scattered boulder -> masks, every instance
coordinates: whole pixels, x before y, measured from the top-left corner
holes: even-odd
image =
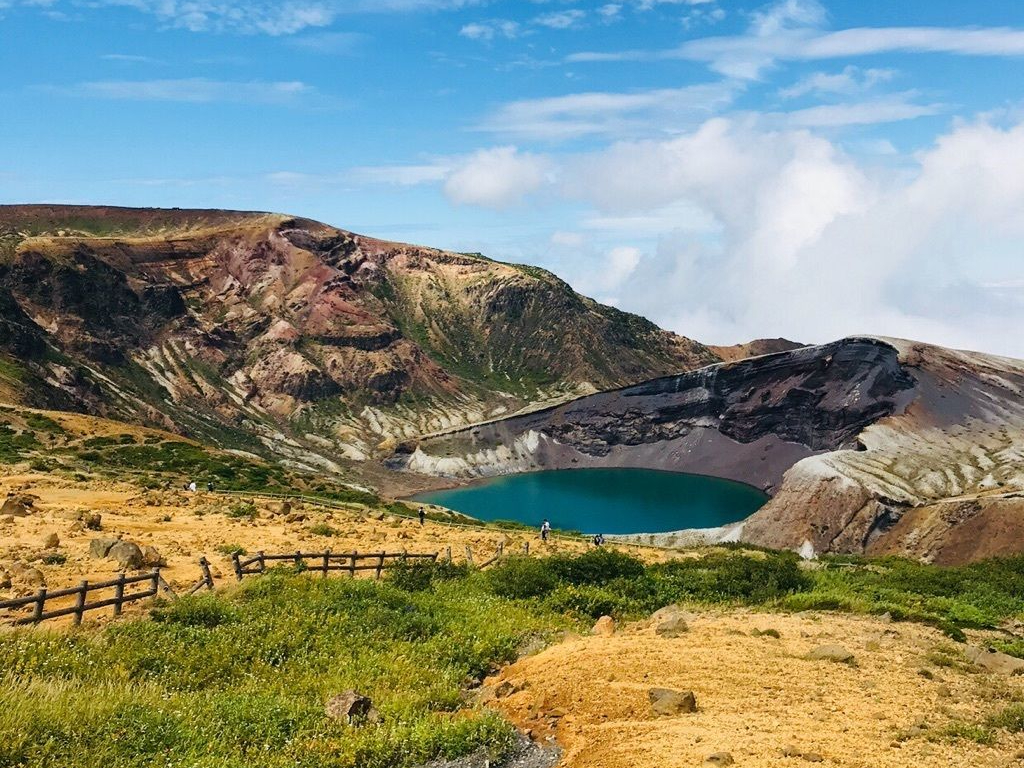
[[[290,512],[285,517],[285,522],[290,523],[303,522],[308,519],[308,515],[303,512]]]
[[[100,513],[96,512],[87,512],[82,515],[81,520],[85,528],[89,530],[96,531],[101,530],[102,526],[102,517]]]
[[[277,505],[275,510],[276,514],[283,515],[289,515],[292,511],[292,504],[288,501],[282,501]]]
[[[525,686],[521,683],[516,682],[509,680],[505,680],[498,684],[494,689],[494,694],[496,698],[504,698],[518,692],[523,690]]]
[[[592,630],[592,634],[607,637],[614,635],[616,628],[616,621],[610,616],[606,615],[600,617],[594,625]]]
[[[153,568],[166,566],[166,559],[155,547],[149,545],[142,547],[142,565]]]
[[[9,515],[0,515],[0,524],[9,524],[14,522],[14,515],[7,514]]]
[[[756,628],[751,631],[751,635],[755,637],[769,637],[775,639],[780,639],[781,635],[779,631],[773,628],[769,628],[763,630]]]
[[[11,588],[12,584],[12,580],[11,575],[7,570],[0,568],[0,590],[7,590]]]
[[[58,534],[54,532],[51,532],[43,538],[42,543],[43,548],[48,549],[54,549],[60,546],[60,540]]]
[[[39,569],[20,563],[14,563],[9,570],[10,579],[12,586],[24,588],[38,588],[46,585],[45,576]]]
[[[376,521],[384,521],[386,514],[381,510],[377,510],[369,513],[368,516],[369,518]]]
[[[656,634],[669,638],[679,637],[689,631],[684,612],[678,605],[671,605],[660,609],[652,615],[651,622],[654,626]]]
[[[710,755],[704,760],[704,765],[709,766],[731,766],[735,762],[730,752],[719,752]]]
[[[855,664],[855,659],[854,654],[841,645],[833,644],[819,646],[809,652],[805,658],[809,660],[822,660],[848,664]]]
[[[121,540],[113,537],[99,537],[91,540],[89,546],[89,553],[91,557],[99,559],[106,558],[112,547]]]
[[[663,688],[653,688],[648,691],[648,697],[654,714],[660,716],[673,716],[679,714],[696,712],[697,708],[695,696],[692,691],[679,691]]]
[[[991,648],[982,648],[969,645],[965,651],[965,655],[969,661],[988,672],[1004,675],[1015,675],[1024,674],[1024,660],[995,650]]]
[[[335,720],[339,720],[351,725],[359,725],[378,722],[379,715],[373,704],[371,699],[353,690],[349,690],[332,697],[326,702],[325,712],[328,717]]]
[[[39,498],[29,494],[21,494],[19,495],[9,495],[0,509],[0,514],[9,515],[16,517],[25,517],[32,513],[34,502]]]
[[[144,557],[142,549],[136,544],[129,541],[119,540],[114,545],[110,547],[107,553],[107,557],[117,561],[119,567],[124,570],[141,568],[144,563]]]

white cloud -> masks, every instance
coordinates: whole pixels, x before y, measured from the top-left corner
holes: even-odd
[[[679,59],[705,62],[714,70],[730,77],[758,79],[764,70],[778,61],[797,60],[819,60],[896,52],[925,52],[980,56],[1024,56],[1024,29],[1001,27],[958,28],[946,27],[867,27],[828,31],[823,28],[826,18],[823,6],[814,0],[783,0],[753,15],[748,31],[742,35],[709,37],[690,40],[673,49],[663,50],[630,50],[614,52],[580,52],[566,57],[569,62]]]
[[[519,35],[520,27],[517,22],[504,19],[493,19],[488,21],[475,22],[464,25],[458,33],[462,36],[474,40],[490,41],[497,37],[503,37],[507,39],[513,39]]]
[[[366,39],[365,35],[358,33],[339,31],[315,32],[296,36],[289,38],[288,42],[292,47],[320,54],[346,55],[354,53],[359,45]]]
[[[609,20],[617,18],[620,14],[623,7],[621,3],[608,3],[598,7],[598,14],[604,19]]]
[[[641,217],[675,206],[696,206],[721,225],[720,235],[709,238],[665,228],[656,245],[649,246],[615,292],[624,308],[643,313],[679,332],[711,341],[733,342],[757,336],[784,335],[807,341],[822,341],[854,333],[881,333],[1024,356],[1024,338],[1010,331],[1024,323],[1024,268],[1018,246],[1024,234],[1024,175],[1024,122],[1004,129],[984,121],[957,125],[913,161],[912,173],[893,175],[846,155],[837,145],[804,129],[767,130],[755,121],[718,118],[687,134],[666,140],[621,142],[608,149],[579,157],[564,170],[566,195],[596,205],[605,217]]]
[[[589,135],[619,135],[656,132],[670,126],[678,128],[706,118],[730,103],[737,91],[733,83],[719,82],[669,89],[657,89],[628,93],[592,92],[510,102],[502,106],[479,126],[481,130],[536,139],[566,139]]]
[[[542,26],[554,29],[568,29],[578,26],[586,16],[586,12],[579,9],[569,9],[540,15],[533,19],[533,23]]]
[[[549,161],[538,155],[520,151],[513,145],[480,150],[465,158],[454,167],[444,184],[444,193],[453,203],[503,209],[520,203],[526,195],[539,189],[548,183]]]
[[[480,0],[285,0],[278,2],[271,0],[94,0],[88,3],[70,0],[0,0],[0,9],[14,5],[56,7],[66,5],[76,8],[94,8],[108,6],[130,8],[153,17],[166,26],[198,32],[234,32],[246,34],[289,35],[308,29],[328,26],[340,16],[351,13],[382,13],[439,10],[465,7],[479,4]]]
[[[905,96],[897,95],[869,101],[814,106],[781,114],[783,119],[791,126],[802,127],[839,127],[857,125],[866,125],[895,122],[939,114],[945,111],[945,106],[940,104],[920,104],[909,101]]]
[[[356,183],[369,183],[388,184],[400,186],[415,186],[423,184],[441,182],[451,173],[451,166],[447,163],[437,163],[433,164],[407,165],[373,166],[358,167],[351,170],[348,175]]]
[[[781,89],[779,93],[785,98],[795,98],[809,94],[838,94],[845,95],[854,94],[869,90],[879,83],[891,80],[895,74],[895,70],[880,68],[863,69],[849,64],[841,71],[836,73],[816,72],[802,78],[791,86]]]
[[[54,89],[80,96],[117,100],[180,102],[202,104],[216,102],[266,104],[288,104],[316,94],[316,88],[299,81],[281,81],[277,82],[257,81],[239,82],[215,80],[204,78],[187,78],[189,79],[125,80],[93,81],[80,83],[69,88]]]

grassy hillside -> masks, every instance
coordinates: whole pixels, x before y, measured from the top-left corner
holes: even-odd
[[[513,735],[510,725],[488,709],[467,708],[464,689],[516,655],[525,644],[554,639],[563,629],[587,629],[594,616],[609,613],[621,619],[638,618],[668,603],[681,602],[694,608],[752,606],[780,612],[828,609],[890,613],[894,619],[921,619],[940,626],[953,636],[973,627],[993,627],[1024,612],[1024,559],[1014,559],[945,570],[898,561],[825,560],[820,569],[804,571],[792,554],[715,551],[705,556],[651,565],[607,549],[581,555],[537,559],[513,558],[487,573],[446,565],[402,568],[383,583],[311,579],[283,568],[221,594],[186,599],[156,608],[150,618],[125,621],[102,630],[83,629],[66,636],[28,630],[0,636],[0,656],[8,661],[0,675],[0,765],[132,768],[160,764],[198,766],[315,766],[319,768],[411,766],[439,756],[452,757],[483,748],[496,757],[509,748]],[[328,697],[350,687],[373,698],[381,722],[354,728],[326,718],[322,705]],[[970,731],[994,739],[995,730],[1018,727],[1006,713]],[[955,645],[942,651],[946,666],[964,664]]]

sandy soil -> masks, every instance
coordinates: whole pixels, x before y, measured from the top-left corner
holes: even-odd
[[[565,749],[564,768],[632,768],[640,765],[667,768],[699,766],[713,753],[729,751],[737,766],[755,768],[799,768],[820,757],[823,764],[856,768],[985,768],[1023,764],[1024,736],[1001,733],[994,748],[940,734],[952,721],[978,723],[987,714],[1024,695],[1024,677],[1002,678],[968,671],[966,665],[934,664],[936,650],[944,649],[956,658],[960,651],[937,631],[919,625],[886,623],[876,618],[821,614],[781,615],[735,611],[691,615],[689,632],[675,640],[658,636],[644,623],[623,628],[613,636],[574,638],[511,665],[486,683],[490,687],[509,680],[518,691],[491,703],[539,739],[553,734]],[[646,693],[654,686],[695,692],[699,712],[658,718],[652,714]],[[856,665],[803,659],[813,647],[839,642],[855,655]],[[751,630],[776,629],[782,637],[751,636]],[[917,724],[924,732],[908,737],[907,731]],[[786,747],[805,756],[783,756]]]
[[[29,564],[43,572],[49,590],[76,585],[85,579],[96,582],[117,576],[117,562],[89,557],[89,542],[96,537],[121,537],[141,545],[153,545],[168,562],[162,573],[176,591],[187,588],[200,580],[199,558],[205,556],[213,565],[213,574],[219,587],[235,581],[230,556],[217,550],[220,545],[238,545],[251,554],[261,550],[268,553],[332,551],[442,553],[450,546],[455,562],[464,561],[467,544],[478,564],[494,555],[500,541],[507,553],[521,552],[527,540],[533,552],[579,551],[589,546],[581,541],[555,540],[543,546],[535,533],[457,527],[428,520],[422,528],[416,520],[390,516],[375,521],[364,507],[356,505],[345,511],[306,503],[293,503],[290,510],[307,518],[288,522],[278,500],[257,500],[258,517],[254,520],[233,518],[225,514],[238,499],[217,494],[142,490],[129,484],[97,481],[78,483],[38,473],[0,477],[0,501],[11,493],[35,495],[39,498],[31,515],[6,521],[0,516],[0,568],[9,568],[16,562]],[[85,530],[77,518],[84,512],[99,512],[102,516],[102,531]],[[323,522],[338,532],[335,536],[316,535],[309,529]],[[46,565],[41,559],[47,553],[63,554],[67,559],[63,564]],[[34,593],[34,588],[16,588],[7,593],[0,589],[0,598]],[[646,559],[661,559],[667,555],[659,550],[636,549]],[[43,546],[49,533],[56,533],[61,543],[53,550]],[[100,611],[86,615],[96,618]]]

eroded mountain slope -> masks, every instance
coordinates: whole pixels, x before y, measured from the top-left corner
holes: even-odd
[[[1024,362],[890,339],[852,338],[829,344],[727,363],[585,398],[537,413],[509,419],[425,441],[396,456],[394,464],[421,472],[460,477],[586,466],[634,466],[704,473],[752,483],[774,495],[772,501],[740,525],[706,534],[812,553],[825,551],[909,554],[941,562],[956,562],[1024,550]],[[663,542],[681,541],[680,536],[659,536]]]
[[[359,460],[402,439],[492,418],[531,406],[706,364],[720,359],[706,347],[580,295],[547,271],[462,254],[372,239],[312,221],[275,214],[56,206],[0,206],[0,392],[8,401],[87,412],[172,429],[223,445],[250,446],[255,435],[263,451],[311,466],[331,468],[338,456]]]

